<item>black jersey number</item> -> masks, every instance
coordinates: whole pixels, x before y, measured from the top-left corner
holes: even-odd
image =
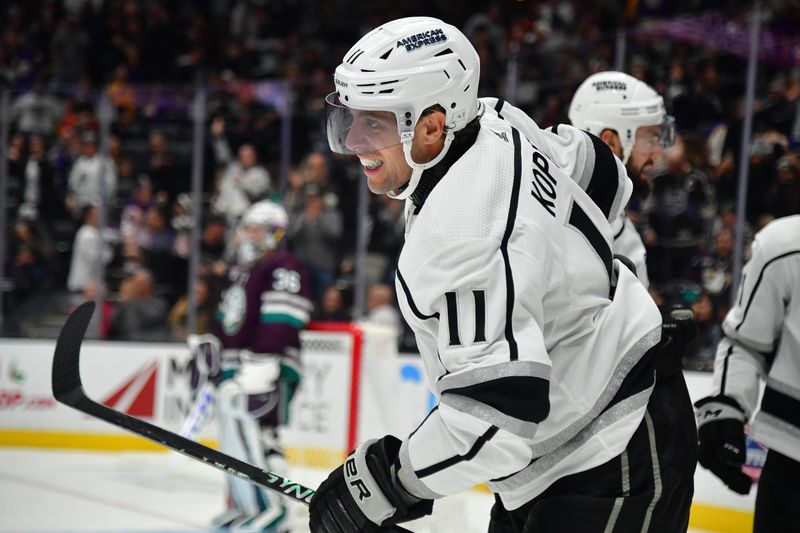
[[[474,301],[475,319],[475,330],[474,343],[486,342],[486,296],[484,290],[473,290],[472,293]],[[454,346],[461,345],[458,317],[459,319],[457,296],[455,292],[447,292],[445,294],[447,309],[449,337],[449,345]]]

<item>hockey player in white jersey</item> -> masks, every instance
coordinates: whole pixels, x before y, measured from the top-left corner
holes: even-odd
[[[662,155],[662,149],[674,143],[675,131],[673,118],[667,115],[662,97],[649,85],[623,72],[606,71],[590,75],[577,89],[570,104],[568,115],[573,125],[600,138],[626,166],[629,177],[642,188],[649,189],[651,180],[649,175]],[[646,266],[646,251],[641,238],[634,225],[628,217],[620,217],[614,228],[614,252],[628,258],[634,263],[638,277],[648,287],[649,281]]]
[[[749,435],[769,449],[758,484],[755,514],[754,533],[785,531],[793,521],[800,498],[800,359],[800,214],[775,220],[756,234],[750,259],[744,268],[737,299],[723,322],[724,337],[719,344],[715,362],[712,394],[695,403],[699,432],[699,455],[701,465],[710,470],[735,492],[746,495],[752,486],[751,478],[741,470],[746,458],[745,439],[745,424],[750,421]],[[759,405],[759,395],[762,382],[767,383]]]
[[[551,146],[538,146],[478,99],[479,59],[473,47],[459,30],[437,19],[416,17],[392,21],[368,33],[346,54],[334,77],[336,91],[327,98],[328,139],[333,151],[358,155],[372,192],[406,200],[406,242],[399,260],[396,283],[402,313],[414,330],[431,389],[439,402],[426,418],[402,440],[390,435],[363,443],[321,484],[310,505],[311,532],[367,532],[429,514],[435,500],[485,482],[497,497],[488,528],[491,533],[638,531],[685,532],[692,493],[695,439],[675,426],[695,426],[690,402],[675,395],[671,378],[655,379],[661,344],[661,315],[641,282],[611,254],[613,209],[630,190],[607,146],[597,143],[598,158],[609,164],[559,164],[546,154],[568,152],[555,135]],[[584,173],[604,190],[587,194],[571,173]]]

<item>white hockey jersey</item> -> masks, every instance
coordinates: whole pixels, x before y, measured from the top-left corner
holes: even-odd
[[[590,166],[585,151],[582,165],[562,153],[573,146],[561,138],[564,150],[555,143],[532,143],[507,121],[485,109],[475,141],[461,154],[455,147],[435,169],[446,169],[435,184],[424,178],[407,205],[406,243],[400,255],[396,284],[401,311],[415,332],[430,386],[440,402],[402,444],[398,477],[410,492],[422,498],[436,498],[466,490],[485,481],[510,510],[519,507],[564,476],[598,466],[622,452],[642,418],[655,380],[645,353],[660,340],[660,314],[644,287],[628,269],[612,258],[610,221],[621,209],[619,187],[625,187],[609,149],[598,148]],[[588,180],[599,185],[591,198],[571,175],[585,173]]]
[[[612,252],[616,255],[621,255],[629,259],[635,267],[637,276],[645,287],[649,287],[649,279],[646,268],[646,251],[640,235],[625,213],[625,208],[632,193],[632,184],[623,163],[610,151],[602,147],[602,141],[595,136],[590,136],[570,125],[559,125],[542,130],[525,112],[493,96],[479,99],[488,112],[497,114],[517,128],[529,141],[542,148],[546,155],[554,161],[600,204],[609,200],[595,193],[608,190],[594,179],[608,179],[613,175],[608,155],[612,156],[616,169],[618,184],[616,196],[612,199],[608,219],[613,232]],[[609,168],[597,173],[593,172],[598,164],[598,152],[600,159],[599,166],[607,165]]]
[[[719,344],[714,367],[714,394],[724,394],[737,400],[751,420],[750,435],[767,447],[800,461],[800,215],[776,219],[755,235],[751,258],[744,268],[736,303],[723,322],[724,339]],[[766,387],[759,407],[760,382],[766,379]]]
[[[619,220],[612,247],[614,254],[618,254],[627,258],[633,263],[636,270],[636,275],[645,287],[649,287],[649,279],[646,262],[646,249],[639,233],[633,223],[627,216],[623,216]]]

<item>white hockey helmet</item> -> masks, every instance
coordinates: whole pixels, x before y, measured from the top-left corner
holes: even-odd
[[[242,241],[237,250],[237,257],[240,263],[247,263],[256,259],[268,252],[278,247],[285,235],[288,224],[288,216],[283,206],[268,200],[264,200],[251,205],[242,217],[240,224]],[[256,228],[262,231],[253,231],[248,228]]]
[[[580,85],[574,95],[569,108],[568,115],[573,126],[599,136],[604,129],[615,130],[619,136],[623,150],[623,163],[628,161],[636,140],[636,132],[639,127],[654,126],[661,126],[660,143],[663,148],[673,145],[675,137],[674,119],[666,114],[663,98],[647,84],[623,72],[607,71],[591,75]]]
[[[345,154],[367,153],[402,143],[406,160],[413,170],[409,184],[396,198],[407,198],[415,189],[423,170],[436,164],[444,157],[456,131],[464,127],[478,115],[479,57],[469,40],[455,27],[432,17],[411,17],[394,20],[374,29],[358,41],[345,55],[342,63],[336,68],[334,78],[336,91],[327,96],[327,136],[332,151]],[[445,110],[445,146],[441,153],[428,164],[415,163],[411,156],[411,146],[417,122],[425,110],[437,103]]]

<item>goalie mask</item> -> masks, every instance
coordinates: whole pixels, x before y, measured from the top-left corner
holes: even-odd
[[[269,201],[260,201],[252,205],[241,218],[239,233],[241,241],[237,250],[237,258],[240,264],[248,263],[260,258],[281,245],[288,225],[288,216],[284,208],[279,204]]]
[[[598,136],[606,129],[614,130],[619,136],[623,152],[622,163],[627,163],[636,143],[654,143],[664,149],[673,145],[675,140],[674,118],[666,114],[663,98],[647,84],[623,72],[607,71],[591,75],[577,88],[570,105],[568,115],[573,126]],[[660,126],[660,131],[651,137],[637,139],[638,127]],[[645,150],[654,148],[645,146]]]
[[[343,154],[361,154],[378,151],[402,143],[406,162],[412,169],[411,179],[401,192],[388,195],[402,200],[412,194],[424,170],[437,164],[445,155],[455,132],[463,128],[477,116],[479,106],[477,98],[479,75],[479,58],[472,44],[458,29],[437,19],[428,17],[411,17],[392,21],[373,30],[357,42],[347,53],[335,72],[334,79],[336,91],[326,97],[327,121],[327,137],[332,151]],[[425,110],[437,104],[445,111],[445,141],[443,150],[432,161],[422,164],[414,161],[411,152],[415,126]]]

